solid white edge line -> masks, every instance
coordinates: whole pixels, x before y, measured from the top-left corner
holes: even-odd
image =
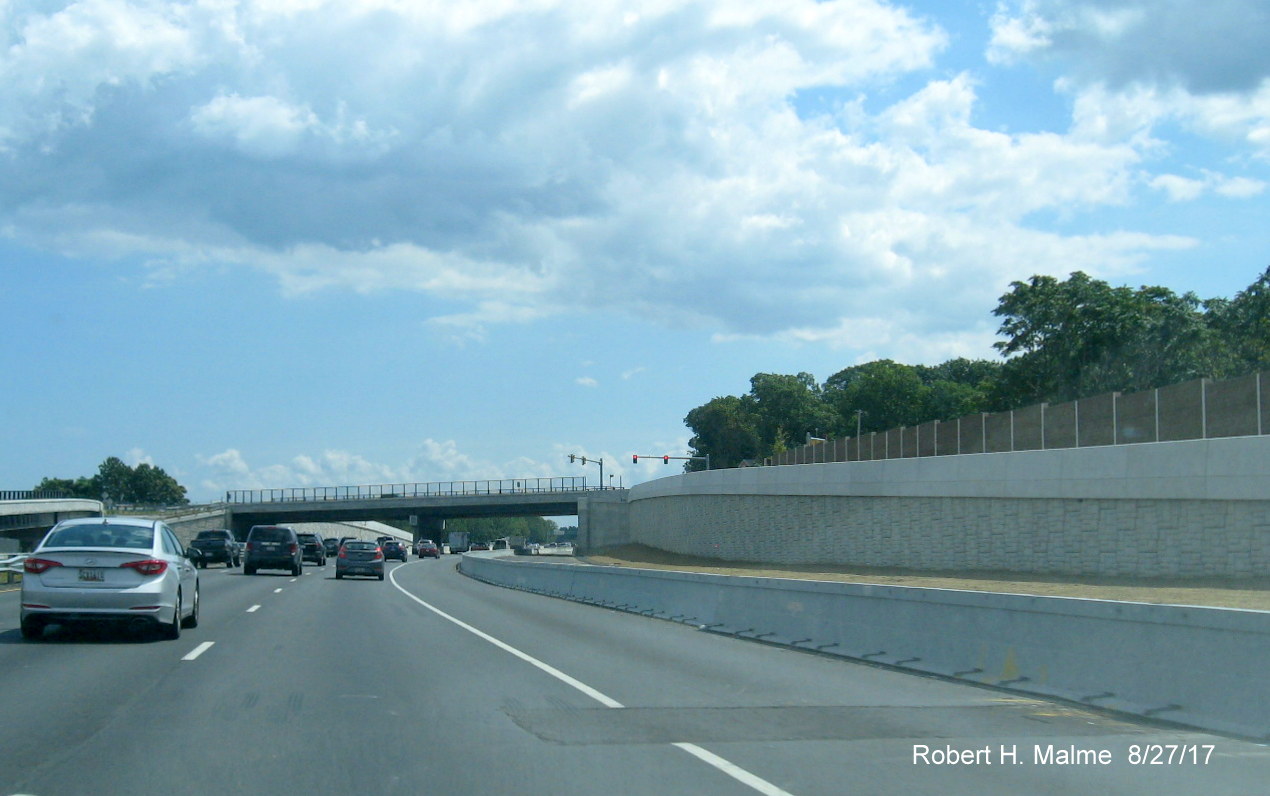
[[[202,654],[214,645],[215,642],[208,641],[200,644],[182,658],[181,661],[192,661],[198,658]]]
[[[255,612],[261,608],[261,605],[257,604],[250,607],[246,610],[247,613],[251,613]]]
[[[389,576],[393,586],[405,595],[433,613],[541,670],[610,708],[624,708],[623,704],[548,664],[472,626],[432,605],[409,592],[396,581],[394,569]],[[719,756],[695,744],[678,742],[670,744],[682,750],[742,783],[767,796],[793,796],[790,793]]]

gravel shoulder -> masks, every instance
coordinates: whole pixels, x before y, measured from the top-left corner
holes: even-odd
[[[628,545],[603,549],[576,559],[589,564],[705,573],[954,589],[1151,603],[1205,606],[1270,611],[1270,577],[1226,578],[1167,578],[1091,577],[1042,575],[1026,576],[1015,573],[987,572],[947,572],[827,565],[780,565],[752,562],[734,562],[680,555],[640,545]]]

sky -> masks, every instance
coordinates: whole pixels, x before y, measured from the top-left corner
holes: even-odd
[[[993,309],[1012,281],[1081,270],[1117,285],[1161,285],[1204,298],[1235,295],[1270,263],[1270,7],[1262,0],[1014,0],[975,2],[852,0],[468,0],[192,0],[0,0],[0,489],[30,489],[44,477],[90,476],[107,456],[164,467],[201,503],[237,489],[584,475],[598,483],[598,466],[568,463],[568,453],[604,459],[604,482],[628,486],[677,469],[630,455],[684,455],[691,435],[683,417],[716,396],[745,394],[755,372],[810,373],[821,382],[842,368],[884,357],[915,365],[996,356]]]

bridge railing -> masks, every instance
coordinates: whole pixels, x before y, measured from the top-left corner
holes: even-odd
[[[226,503],[235,504],[274,502],[374,499],[382,498],[463,496],[468,495],[523,494],[584,491],[588,489],[584,476],[554,477],[368,485],[241,490],[226,491]]]

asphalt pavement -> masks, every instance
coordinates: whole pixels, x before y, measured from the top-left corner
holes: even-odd
[[[1234,739],[1109,716],[1076,707],[705,633],[692,627],[490,586],[462,577],[450,557],[388,565],[389,579],[334,579],[334,566],[306,566],[301,578],[269,571],[253,577],[217,566],[202,571],[202,622],[175,642],[114,632],[53,630],[42,643],[24,642],[18,632],[18,593],[0,591],[0,794],[354,794],[836,794],[1159,793],[1216,795],[1262,793],[1270,774],[1270,748]]]

